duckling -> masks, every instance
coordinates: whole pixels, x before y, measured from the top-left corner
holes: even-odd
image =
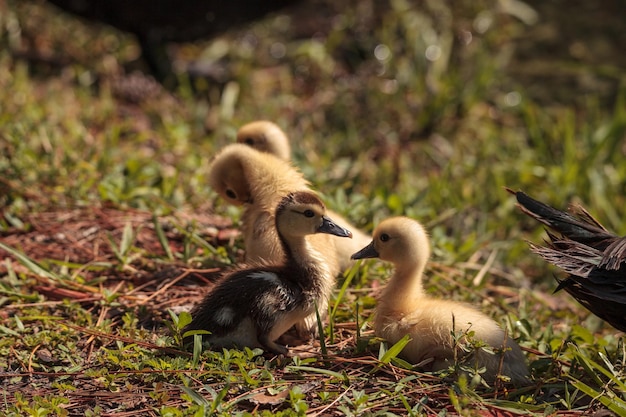
[[[626,237],[620,237],[608,231],[580,205],[572,207],[572,215],[535,200],[523,192],[506,189],[516,196],[520,210],[562,235],[558,236],[548,232],[549,241],[545,247],[530,244],[531,250],[539,255],[545,260],[560,268],[569,274],[565,279],[559,281],[555,292],[563,289],[594,314],[621,331],[626,331]]]
[[[422,275],[430,255],[429,237],[420,223],[407,217],[395,217],[383,221],[375,229],[372,243],[353,255],[351,259],[377,258],[394,263],[395,271],[378,299],[374,319],[375,334],[394,344],[408,334],[412,339],[405,347],[400,356],[414,364],[431,359],[432,370],[446,369],[455,356],[455,345],[451,332],[474,331],[474,339],[482,341],[493,348],[504,350],[503,357],[480,350],[474,351],[472,359],[480,367],[485,367],[486,371],[482,376],[487,382],[494,382],[499,371],[509,377],[514,384],[527,384],[528,372],[523,353],[515,341],[511,338],[490,318],[466,304],[433,298],[425,293],[422,282]],[[462,355],[462,350],[457,347],[457,354]]]
[[[272,154],[281,159],[289,162],[291,158],[291,148],[286,134],[279,126],[272,122],[263,120],[259,120],[248,123],[238,129],[236,137],[237,142],[245,144],[261,152]]]
[[[261,152],[268,153],[273,155],[285,161],[291,161],[291,149],[288,137],[284,131],[277,125],[269,121],[261,120],[251,122],[244,125],[237,131],[237,142],[247,145]],[[341,271],[351,267],[350,259],[350,255],[370,242],[372,237],[356,228],[346,219],[337,213],[329,210],[329,215],[340,225],[351,230],[353,234],[353,238],[349,240],[345,239],[334,239],[338,258]]]
[[[280,200],[274,216],[278,236],[286,256],[283,262],[268,265],[238,268],[225,274],[215,287],[197,307],[192,310],[192,321],[184,331],[202,329],[212,332],[205,339],[214,347],[259,347],[276,354],[288,354],[288,349],[275,340],[295,324],[315,313],[316,305],[329,294],[328,285],[332,280],[331,272],[313,245],[307,240],[306,236],[323,233],[344,237],[351,237],[351,232],[337,225],[325,215],[325,206],[318,196],[309,191],[297,191],[289,194]]]
[[[214,158],[209,168],[208,184],[228,202],[234,205],[245,205],[245,210],[242,216],[242,230],[246,252],[246,263],[278,262],[283,260],[284,253],[273,224],[275,206],[284,195],[294,191],[309,190],[308,182],[304,178],[301,173],[287,162],[280,160],[272,155],[256,151],[248,146],[240,144],[231,144],[222,149]],[[334,260],[330,257],[329,261],[332,265]],[[322,241],[328,241],[327,237]]]
[[[285,261],[285,252],[274,224],[275,208],[282,196],[292,192],[310,190],[302,174],[289,163],[267,153],[262,153],[244,144],[231,144],[222,149],[209,166],[209,183],[221,196],[234,205],[244,205],[242,217],[242,231],[246,253],[245,262],[251,264],[273,264]],[[325,317],[327,312],[327,301],[335,282],[335,278],[341,271],[341,266],[337,258],[336,245],[339,239],[327,234],[315,234],[306,238],[329,270],[328,282],[325,286],[328,290],[327,296],[321,299],[318,307],[321,317]],[[314,313],[296,325],[296,333],[299,339],[306,339],[317,334],[317,317]]]

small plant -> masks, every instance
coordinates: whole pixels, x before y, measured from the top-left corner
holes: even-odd
[[[109,242],[111,246],[113,252],[118,261],[122,264],[122,268],[126,267],[132,263],[134,259],[138,258],[140,256],[139,254],[133,255],[131,253],[132,245],[136,238],[136,233],[139,231],[133,231],[132,224],[130,223],[126,223],[123,232],[119,245],[115,243],[113,237],[109,234]]]

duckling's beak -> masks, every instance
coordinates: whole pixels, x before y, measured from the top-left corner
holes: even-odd
[[[351,259],[355,260],[359,259],[372,258],[377,258],[379,257],[379,253],[377,251],[374,246],[374,241],[371,242],[371,243],[359,251],[355,253],[351,256]]]
[[[318,227],[317,232],[320,233],[326,233],[334,235],[341,237],[347,237],[352,238],[352,233],[348,230],[338,225],[331,219],[323,215],[322,220],[322,224]]]

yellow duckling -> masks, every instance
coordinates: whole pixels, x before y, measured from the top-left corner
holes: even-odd
[[[226,273],[215,287],[197,307],[192,310],[192,321],[184,331],[202,329],[212,332],[204,338],[214,347],[259,347],[276,354],[288,354],[288,349],[275,341],[290,327],[315,313],[315,308],[329,293],[328,285],[334,278],[319,254],[305,236],[323,233],[344,237],[351,237],[349,231],[337,225],[325,215],[325,206],[313,192],[299,191],[288,195],[280,200],[275,213],[275,224],[281,244],[286,255],[284,262],[270,265],[242,268]]]
[[[308,183],[299,171],[288,162],[281,160],[270,154],[260,152],[246,145],[240,144],[231,144],[222,149],[209,166],[209,184],[225,199],[235,205],[243,205],[245,209],[242,215],[242,231],[246,253],[245,262],[251,264],[274,264],[285,261],[285,252],[274,224],[275,208],[283,196],[292,192],[309,190]],[[336,243],[340,240],[329,234],[317,234],[306,237],[318,257],[320,262],[324,262],[329,271],[328,282],[323,286],[329,290],[318,306],[321,316],[325,317],[327,310],[327,299],[335,284],[335,277],[342,271],[337,256]],[[313,314],[295,326],[299,337],[306,338],[317,333],[317,316]]]
[[[245,145],[239,144],[225,146],[214,158],[209,168],[208,184],[230,204],[246,206],[242,218],[242,230],[246,252],[246,262],[251,263],[268,262],[272,263],[282,261],[284,254],[273,221],[275,208],[282,196],[294,191],[309,190],[308,183],[303,177],[301,173],[287,162],[278,159],[272,155],[259,152]]]
[[[291,161],[291,149],[289,140],[286,134],[279,126],[274,123],[269,121],[262,120],[248,123],[241,127],[237,133],[237,142],[247,145],[261,152],[271,154],[285,161]],[[339,214],[329,210],[329,215],[341,226],[352,230],[353,234],[353,239],[334,239],[338,258],[341,271],[351,267],[350,259],[350,255],[370,242],[372,237],[356,228],[347,220]]]
[[[472,359],[478,367],[487,368],[482,378],[492,383],[498,374],[508,376],[514,384],[528,383],[528,371],[523,353],[515,341],[511,338],[490,318],[468,305],[448,300],[434,299],[423,292],[422,275],[430,254],[429,239],[421,224],[407,217],[394,217],[381,222],[374,231],[373,242],[353,255],[352,259],[377,258],[394,263],[395,271],[378,299],[374,320],[375,334],[394,344],[408,334],[413,338],[399,355],[414,364],[431,359],[432,371],[448,368],[455,356],[455,344],[451,332],[459,334],[469,331],[474,331],[473,339],[482,341],[497,351],[504,351],[502,359],[502,354],[491,354],[480,349],[474,351]],[[457,347],[457,357],[462,357],[463,351]]]
[[[288,138],[283,130],[279,126],[272,122],[263,120],[248,123],[238,129],[236,138],[237,142],[245,144],[261,152],[272,154],[281,159],[289,162],[291,158],[291,150]]]

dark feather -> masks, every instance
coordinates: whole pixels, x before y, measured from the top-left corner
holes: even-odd
[[[577,217],[547,205],[532,198],[523,192],[506,189],[517,197],[518,205],[523,212],[539,221],[559,233],[564,237],[598,250],[602,253],[602,259],[598,267],[610,270],[622,270],[626,261],[626,237],[620,237],[608,231],[581,206],[573,206],[571,210]]]
[[[620,330],[626,331],[626,237],[620,237],[608,231],[581,206],[573,206],[570,214],[559,210],[533,199],[524,193],[506,189],[516,196],[519,206],[522,211],[560,234],[559,236],[548,231],[548,239],[545,246],[530,244],[531,250],[548,262],[568,273],[568,277],[562,280],[556,279],[559,283],[555,291],[565,290],[590,311]]]

